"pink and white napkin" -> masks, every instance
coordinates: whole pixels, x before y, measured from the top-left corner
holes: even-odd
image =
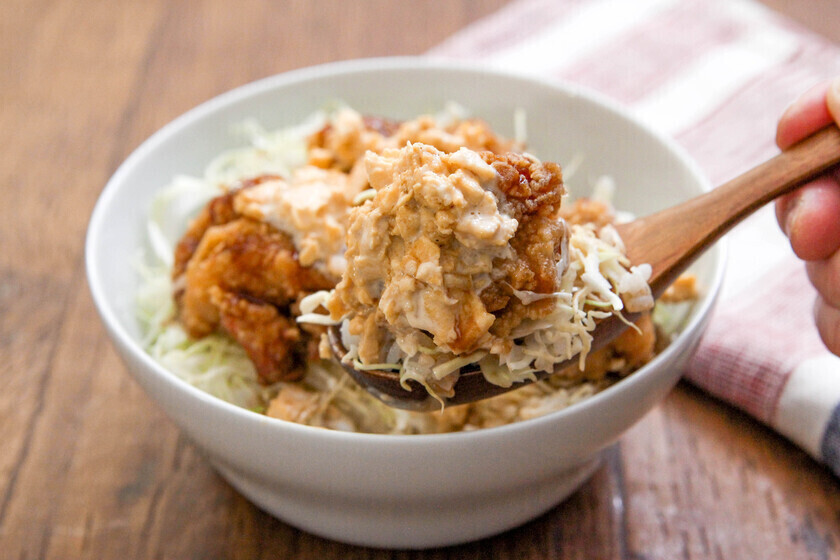
[[[699,162],[713,184],[719,184],[779,152],[774,144],[776,123],[784,108],[812,85],[840,74],[840,46],[812,33],[751,0],[515,0],[496,13],[464,29],[428,53],[433,56],[484,61],[497,66],[575,82],[616,99],[650,125],[675,138]],[[840,475],[840,360],[823,347],[812,321],[814,294],[801,263],[795,259],[768,206],[728,235],[729,261],[721,301],[700,348],[685,374],[689,381],[773,427]]]

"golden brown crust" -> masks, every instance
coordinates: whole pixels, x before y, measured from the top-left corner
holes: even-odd
[[[210,227],[227,223],[239,216],[234,208],[234,199],[239,191],[267,181],[279,179],[279,176],[266,174],[242,182],[235,188],[224,194],[214,198],[205,206],[197,217],[190,223],[186,232],[178,242],[175,249],[173,270],[171,274],[173,279],[178,279],[185,271],[188,262],[198,246],[204,234]]]
[[[512,289],[540,293],[551,293],[557,290],[559,283],[557,263],[563,238],[566,234],[565,224],[557,216],[565,190],[560,166],[553,163],[542,163],[524,155],[515,153],[497,154],[482,152],[481,157],[494,168],[499,176],[499,188],[507,198],[501,205],[520,223],[510,243],[514,256],[494,263],[502,279],[483,291],[480,297],[486,308],[497,317],[490,332],[498,338],[506,338],[512,329],[526,318],[536,318],[551,311],[551,300],[545,299],[525,305],[514,296]]]
[[[592,224],[598,229],[614,222],[615,216],[612,210],[606,203],[587,198],[581,198],[574,201],[572,204],[566,205],[560,210],[561,217],[570,225],[575,225]]]
[[[562,172],[559,165],[549,162],[543,163],[520,153],[497,154],[490,152],[481,152],[482,159],[493,167],[499,175],[499,187],[508,200],[503,204],[510,215],[519,220],[529,215],[554,216],[560,208],[562,198],[566,191],[563,182]]]
[[[492,296],[498,299],[493,305],[496,318],[491,331],[497,337],[506,338],[512,329],[526,318],[535,319],[551,312],[553,301],[547,297],[525,305],[516,297],[512,295],[511,289],[543,294],[556,292],[560,281],[557,268],[557,258],[566,229],[562,222],[552,217],[538,216],[523,223],[511,243],[517,258],[500,262],[498,267],[505,273],[507,284],[498,284],[494,294],[488,294],[488,298]],[[502,299],[506,300],[504,306],[497,305]]]
[[[308,138],[309,164],[324,168],[350,172],[368,149],[379,153],[386,148],[401,148],[407,143],[420,143],[430,145],[447,154],[464,147],[476,151],[487,151],[497,154],[519,151],[524,147],[519,143],[499,136],[481,119],[456,119],[450,124],[443,126],[437,120],[428,116],[402,122],[385,118],[339,110],[330,122]]]
[[[683,274],[670,286],[666,290],[660,298],[662,302],[674,303],[693,300],[699,296],[696,277],[692,274]]]
[[[399,128],[400,122],[384,118],[359,115],[355,113],[339,112],[334,121],[327,124],[308,138],[307,150],[309,155],[309,164],[326,169],[333,169],[348,173],[368,149],[380,149],[385,138],[392,136]]]
[[[333,288],[334,282],[316,270],[300,266],[294,246],[289,236],[266,223],[240,217],[233,211],[233,192],[212,200],[179,244],[179,257],[176,298],[179,319],[189,334],[196,338],[205,336],[219,329],[229,334],[241,344],[252,360],[262,381],[269,383],[282,379],[294,379],[302,374],[307,345],[312,337],[299,329],[289,313],[290,306],[302,297],[317,290]]]
[[[222,290],[218,286],[210,290],[211,300],[219,311],[221,327],[235,339],[245,349],[263,382],[272,383],[281,380],[292,380],[300,378],[303,374],[307,351],[305,344],[300,344],[304,335],[293,320],[273,305],[244,295]]]

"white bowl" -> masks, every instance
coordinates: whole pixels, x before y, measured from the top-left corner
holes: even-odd
[[[609,173],[617,182],[616,207],[641,215],[708,190],[705,178],[674,142],[650,131],[611,102],[576,87],[460,64],[426,59],[398,58],[346,62],[299,70],[252,83],[210,100],[173,121],[144,142],[120,167],[105,187],[91,218],[86,243],[87,271],[91,292],[103,322],[125,364],[146,392],[203,451],[222,475],[255,504],[295,527],[339,541],[378,547],[418,548],[455,544],[486,537],[524,523],[558,504],[592,475],[602,451],[647,412],[672,388],[699,340],[721,281],[723,256],[719,247],[710,251],[695,265],[704,292],[686,329],[663,353],[635,374],[608,389],[565,410],[525,422],[475,432],[416,436],[367,435],[324,430],[272,419],[236,407],[197,390],[163,368],[143,351],[134,309],[138,278],[131,261],[144,242],[144,221],[154,192],[180,173],[199,174],[214,155],[234,145],[230,127],[254,116],[269,128],[293,124],[338,98],[364,113],[405,119],[441,109],[447,101],[456,101],[503,133],[512,136],[514,108],[526,111],[529,149],[544,160],[565,163],[582,154],[585,161],[575,175],[584,189],[586,179]]]

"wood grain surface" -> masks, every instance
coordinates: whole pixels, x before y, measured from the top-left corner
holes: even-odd
[[[0,558],[24,559],[229,558],[379,559],[438,558],[570,558],[643,559],[840,558],[840,485],[835,477],[773,432],[688,386],[681,386],[608,452],[603,468],[570,499],[538,519],[503,535],[463,546],[423,552],[373,550],[342,545],[305,534],[259,511],[227,485],[133,382],[111,348],[92,305],[84,276],[83,235],[95,200],[111,173],[144,138],[180,113],[221,92],[260,77],[316,63],[374,55],[419,54],[471,22],[499,8],[506,0],[421,0],[416,2],[315,0],[164,1],[6,0],[0,3],[0,127],[4,137],[0,154],[0,497]],[[840,41],[840,2],[767,1],[818,31]]]

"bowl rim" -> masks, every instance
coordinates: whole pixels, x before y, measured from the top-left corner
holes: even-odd
[[[682,332],[663,350],[636,372],[603,390],[568,407],[535,418],[480,430],[424,434],[372,434],[325,429],[269,417],[237,406],[203,391],[175,375],[146,352],[124,326],[105,295],[101,277],[104,269],[97,256],[96,248],[103,233],[101,225],[123,182],[157,145],[176,132],[235,102],[272,90],[317,78],[371,72],[418,71],[465,72],[535,83],[567,95],[580,96],[640,128],[666,147],[698,181],[705,192],[711,189],[708,178],[693,158],[672,138],[649,126],[606,95],[577,84],[553,78],[545,78],[511,70],[504,70],[487,63],[455,60],[431,56],[397,56],[354,59],[309,66],[265,77],[234,88],[211,98],[188,110],[161,127],[147,138],[126,157],[106,183],[97,200],[90,217],[85,240],[85,269],[91,296],[107,331],[124,348],[160,381],[223,414],[232,414],[240,421],[259,426],[276,426],[278,430],[289,430],[316,437],[357,442],[391,442],[404,446],[409,440],[416,445],[433,445],[439,442],[467,438],[474,440],[506,434],[515,435],[536,425],[557,422],[591,408],[605,405],[615,394],[639,383],[659,364],[682,350],[680,341],[700,326],[710,312],[720,292],[726,267],[726,239],[720,240],[713,249],[716,253],[713,274],[698,307]]]

